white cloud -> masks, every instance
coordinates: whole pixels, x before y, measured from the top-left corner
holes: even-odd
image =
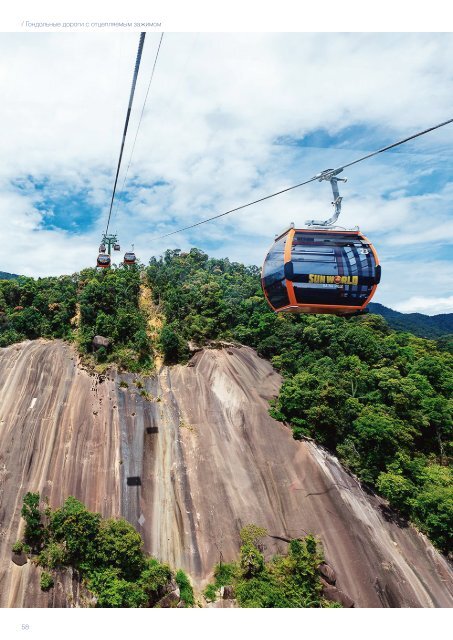
[[[429,315],[445,313],[453,313],[453,295],[445,298],[435,298],[416,296],[402,302],[394,307],[400,312],[407,313],[417,312]]]

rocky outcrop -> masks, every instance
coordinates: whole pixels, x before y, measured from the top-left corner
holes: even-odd
[[[319,572],[326,582],[327,582],[332,585],[335,585],[336,580],[336,576],[335,572],[330,566],[325,563],[320,563],[322,564],[318,567]]]
[[[120,375],[102,380],[79,368],[73,349],[61,342],[35,341],[0,349],[0,605],[4,607],[94,606],[88,595],[81,592],[77,576],[66,572],[56,577],[55,587],[45,594],[39,587],[40,569],[30,562],[20,567],[11,561],[11,546],[22,534],[20,510],[24,493],[39,490],[55,508],[70,494],[105,516],[125,516],[141,531],[147,551],[176,567],[186,569],[198,591],[210,580],[213,566],[221,559],[227,561],[237,558],[240,527],[251,522],[267,528],[270,535],[264,540],[266,556],[286,551],[288,539],[314,533],[322,542],[328,566],[335,569],[334,578],[324,573],[325,587],[344,593],[356,607],[453,607],[453,580],[450,565],[418,531],[388,516],[388,509],[381,499],[364,491],[355,478],[346,472],[334,457],[311,442],[295,442],[288,428],[268,416],[268,399],[277,394],[281,381],[270,365],[247,347],[198,351],[191,367],[162,368],[154,378],[138,381],[136,375]],[[234,606],[234,601],[221,599],[222,606]]]
[[[107,338],[99,335],[95,335],[92,341],[92,344],[93,350],[97,350],[101,348],[102,347],[106,349],[110,346],[111,341]]]
[[[175,589],[171,591],[161,598],[156,604],[156,608],[176,608],[180,603],[180,592],[179,588],[175,588]]]
[[[329,600],[340,603],[344,608],[354,608],[354,602],[349,596],[339,589],[321,578],[321,580],[323,587],[323,595]]]

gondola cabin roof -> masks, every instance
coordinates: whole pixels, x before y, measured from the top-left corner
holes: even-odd
[[[267,301],[272,309],[278,312],[315,313],[325,313],[339,315],[349,315],[363,312],[373,295],[379,282],[381,270],[375,248],[359,230],[340,230],[312,228],[308,229],[298,229],[290,228],[276,238],[264,261],[262,272],[262,287]]]

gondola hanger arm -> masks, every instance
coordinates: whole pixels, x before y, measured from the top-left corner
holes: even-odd
[[[337,169],[328,169],[323,171],[315,176],[314,176],[320,183],[324,180],[330,182],[334,198],[332,204],[335,209],[333,216],[326,220],[307,220],[305,225],[310,226],[322,227],[324,228],[333,226],[337,220],[341,212],[341,206],[342,198],[339,193],[338,184],[339,181],[343,182],[347,182],[347,178],[337,178],[338,174],[342,172],[344,168],[339,168]]]

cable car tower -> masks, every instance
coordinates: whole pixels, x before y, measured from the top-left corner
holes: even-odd
[[[103,253],[107,252],[111,257],[112,246],[114,251],[120,251],[120,244],[118,243],[117,234],[107,234],[109,235],[104,234],[101,243],[102,248],[103,246]]]
[[[117,234],[104,234],[102,238],[101,243],[99,247],[99,254],[97,260],[97,267],[104,268],[109,268],[111,265],[111,257],[112,247],[114,251],[120,251],[120,244],[118,243]]]

